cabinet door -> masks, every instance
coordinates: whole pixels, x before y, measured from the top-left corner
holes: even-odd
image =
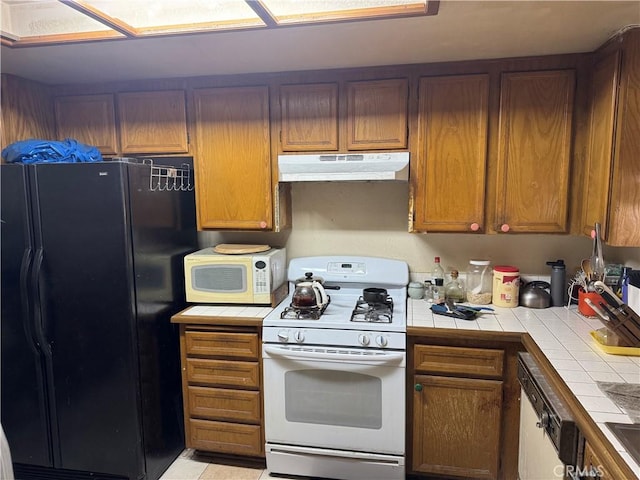
[[[122,153],[188,153],[187,127],[184,91],[179,91],[164,91],[119,93],[117,99]]]
[[[446,77],[426,77],[421,79],[419,84],[418,151],[413,164],[416,168],[412,175],[414,190],[414,214],[413,231],[442,232],[462,232],[483,231],[485,227],[485,187],[486,175],[489,78],[486,74]]]
[[[103,95],[84,95],[59,97],[55,99],[55,113],[58,139],[64,139],[71,138],[85,144],[97,147],[103,155],[113,155],[117,154],[117,144],[114,101],[113,94]]]
[[[624,35],[620,87],[615,133],[615,151],[610,195],[609,218],[607,233],[607,244],[614,246],[640,247],[640,190],[639,186],[640,172],[640,162],[638,156],[640,149],[640,29],[633,29]]]
[[[194,91],[196,126],[197,155],[195,163],[198,224],[199,229],[266,229],[272,227],[272,204],[269,117],[269,95],[267,86],[220,88],[203,89]]]
[[[502,404],[502,381],[420,375],[416,375],[413,402],[413,452],[412,471],[437,475],[449,475],[464,478],[498,479],[499,463],[501,414]]]
[[[283,85],[280,89],[281,119],[281,151],[330,151],[338,149],[338,85],[334,83],[326,83],[324,84],[290,85]]]
[[[616,51],[610,55],[599,60],[594,66],[592,73],[591,99],[590,138],[590,148],[585,170],[584,194],[582,204],[583,211],[582,220],[583,225],[582,229],[585,234],[590,235],[597,222],[602,223],[602,231],[606,236],[609,201],[609,190],[612,170],[614,129],[618,88],[618,81],[620,62],[620,52]]]
[[[585,442],[583,460],[583,467],[586,471],[582,473],[590,476],[586,478],[593,478],[603,480],[613,480],[612,476],[608,474],[602,465],[602,463],[593,450],[591,446],[588,442]]]
[[[407,127],[408,79],[391,79],[387,80],[347,82],[347,150],[407,149],[408,132]]]
[[[496,230],[504,232],[547,233],[563,233],[567,232],[570,163],[575,75],[573,70],[503,73],[501,81],[501,95],[499,129],[499,144],[496,189]]]

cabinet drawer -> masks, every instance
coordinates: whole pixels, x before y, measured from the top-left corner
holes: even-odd
[[[414,345],[414,363],[416,372],[422,372],[446,374],[462,374],[498,378],[502,377],[504,362],[504,352],[500,350],[473,348],[424,345]]]
[[[259,359],[259,342],[258,335],[254,333],[216,332],[193,331],[185,331],[186,351],[188,355],[201,355],[253,359]]]
[[[191,416],[222,420],[230,420],[253,423],[260,423],[261,418],[260,409],[261,405],[260,392],[256,391],[252,391],[188,386],[188,395],[189,411]]]
[[[188,447],[206,451],[253,456],[263,456],[263,445],[261,431],[261,427],[256,425],[248,425],[204,420],[190,419],[190,431],[188,441]]]
[[[186,365],[187,381],[190,383],[200,383],[209,385],[230,386],[253,388],[259,388],[260,382],[260,371],[258,362],[253,362],[231,361],[187,358]]]

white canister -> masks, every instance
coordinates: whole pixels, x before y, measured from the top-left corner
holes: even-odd
[[[413,282],[409,283],[407,291],[410,298],[415,299],[421,299],[424,297],[425,289],[423,284],[419,282]]]
[[[511,266],[496,266],[493,270],[493,284],[492,303],[497,306],[510,308],[517,307],[519,303],[519,293],[520,277],[518,268]]]

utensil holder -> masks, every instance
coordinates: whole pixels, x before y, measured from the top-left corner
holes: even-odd
[[[596,317],[597,315],[595,311],[585,302],[585,299],[589,299],[596,305],[604,301],[600,294],[593,292],[587,292],[582,289],[579,289],[578,294],[578,311],[583,315],[589,317]]]

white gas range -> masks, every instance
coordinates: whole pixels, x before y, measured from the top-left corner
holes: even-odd
[[[263,320],[263,349],[265,429],[267,468],[271,473],[342,479],[403,479],[405,474],[405,376],[406,354],[406,287],[409,280],[408,266],[405,262],[383,258],[352,256],[322,256],[291,259],[288,270],[291,294]],[[295,282],[309,272],[323,280],[331,300],[319,317],[291,309]],[[386,290],[383,301],[372,303],[362,302],[363,289],[373,288]]]

